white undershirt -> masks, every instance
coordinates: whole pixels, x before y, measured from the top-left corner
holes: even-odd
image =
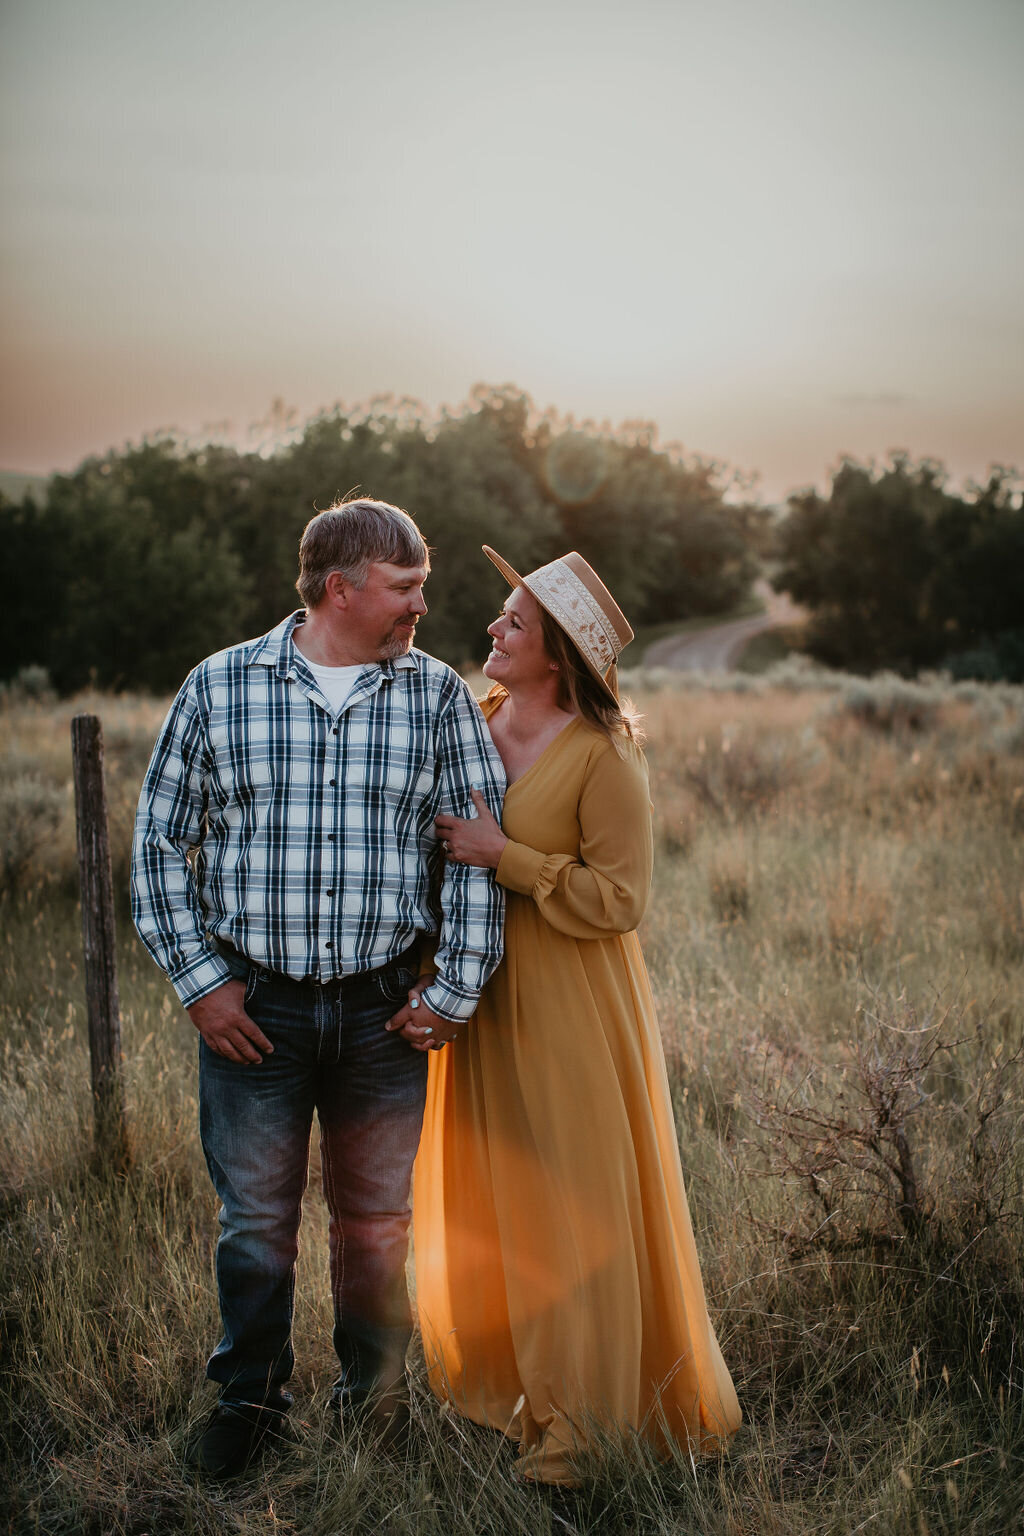
[[[332,667],[314,663],[308,657],[304,657],[306,664],[312,673],[320,690],[330,705],[332,712],[336,715],[340,713],[364,667],[360,664],[337,667]]]

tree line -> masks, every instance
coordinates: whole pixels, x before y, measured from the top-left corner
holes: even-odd
[[[828,497],[811,490],[790,497],[788,514],[777,531],[778,570],[773,581],[811,612],[802,645],[826,665],[865,673],[887,668],[911,675],[924,668],[946,668],[959,677],[1024,681],[1024,507],[1018,475],[1006,468],[992,468],[985,483],[969,485],[961,495],[950,489],[941,463],[897,454],[881,469],[845,460],[833,476]]]
[[[434,417],[406,402],[386,400],[352,412],[341,408],[316,416],[272,451],[247,451],[217,443],[190,445],[167,435],[86,460],[72,473],[51,478],[43,502],[0,500],[0,538],[6,556],[0,581],[0,675],[11,677],[28,665],[43,666],[62,693],[93,683],[104,688],[170,691],[203,655],[269,628],[299,604],[294,588],[299,536],[308,518],[353,488],[411,511],[434,553],[420,644],[455,665],[481,660],[489,645],[484,631],[508,590],[479,550],[486,541],[524,572],[573,547],[592,562],[636,627],[724,611],[744,597],[757,567],[754,545],[768,515],[764,508],[728,501],[720,467],[658,447],[650,423],[612,429],[564,422],[551,413],[539,417],[521,390],[479,387],[461,411]]]
[[[352,410],[336,408],[299,425],[278,419],[278,442],[249,450],[162,436],[84,461],[72,474],[53,476],[41,501],[0,499],[0,679],[42,666],[61,693],[85,686],[169,692],[203,655],[270,628],[299,603],[293,586],[299,537],[308,517],[353,489],[403,506],[415,516],[434,554],[420,644],[459,667],[486,655],[486,628],[507,590],[478,548],[486,541],[524,572],[573,547],[594,563],[636,628],[724,613],[743,599],[764,555],[774,557],[774,582],[811,613],[800,644],[825,664],[860,672],[948,667],[957,675],[1024,681],[1024,505],[1017,476],[999,467],[961,493],[950,488],[941,464],[896,453],[883,468],[843,460],[826,496],[812,489],[791,495],[783,517],[734,492],[722,467],[658,444],[652,423],[633,423],[614,430],[535,412],[528,396],[514,387],[478,386],[462,410],[432,416],[414,402],[386,399]]]

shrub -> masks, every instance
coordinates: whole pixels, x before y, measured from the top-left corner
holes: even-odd
[[[744,812],[765,810],[785,792],[802,782],[818,755],[812,738],[764,738],[751,736],[734,727],[723,726],[719,742],[699,740],[697,752],[687,757],[684,770],[686,782],[697,794],[704,805],[718,816],[726,820]]]
[[[22,773],[0,783],[0,889],[14,888],[31,871],[37,855],[56,834],[66,805],[66,793],[58,787],[32,774]]]
[[[1024,1112],[1021,1090],[1024,1041],[992,1040],[983,1020],[971,1027],[962,1010],[923,1014],[904,996],[873,998],[872,1007],[858,1009],[857,1037],[839,1068],[811,1066],[765,1043],[763,1084],[753,1098],[763,1170],[797,1191],[790,1224],[775,1229],[790,1254],[868,1249],[898,1250],[912,1243],[943,1260],[974,1244],[1000,1250],[1024,1229],[1020,1151]]]
[[[0,686],[3,695],[10,702],[21,702],[26,700],[47,701],[55,697],[49,672],[46,667],[39,665],[28,665],[20,668],[13,678],[6,684]]]
[[[945,665],[954,679],[986,681],[992,682],[1001,680],[1004,675],[998,655],[992,646],[975,648],[948,656],[945,661]]]
[[[749,873],[745,860],[725,853],[713,859],[708,876],[710,900],[716,918],[721,924],[729,925],[744,921],[749,915],[751,903],[751,890]]]
[[[996,751],[1013,755],[1024,755],[1024,705],[1019,704],[1006,719],[999,721],[992,734],[992,745]]]
[[[907,681],[892,674],[884,673],[873,679],[849,683],[841,694],[837,706],[839,710],[884,734],[913,731],[920,732],[933,726],[942,698],[941,688]]]

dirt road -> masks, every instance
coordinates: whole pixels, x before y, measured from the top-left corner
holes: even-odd
[[[787,595],[775,593],[763,578],[754,585],[755,594],[764,602],[765,610],[762,614],[710,627],[700,632],[667,637],[648,647],[644,656],[644,666],[703,672],[726,671],[731,669],[748,641],[762,632],[800,621],[805,615]]]

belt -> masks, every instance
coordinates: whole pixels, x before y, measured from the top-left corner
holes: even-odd
[[[352,972],[325,982],[312,978],[298,979],[270,968],[252,960],[224,941],[216,940],[216,949],[228,964],[240,968],[243,974],[253,969],[275,983],[314,994],[337,993],[363,985],[392,968],[402,966],[417,971],[419,962],[419,942],[416,941],[403,952],[387,961],[384,965],[370,969]]]

